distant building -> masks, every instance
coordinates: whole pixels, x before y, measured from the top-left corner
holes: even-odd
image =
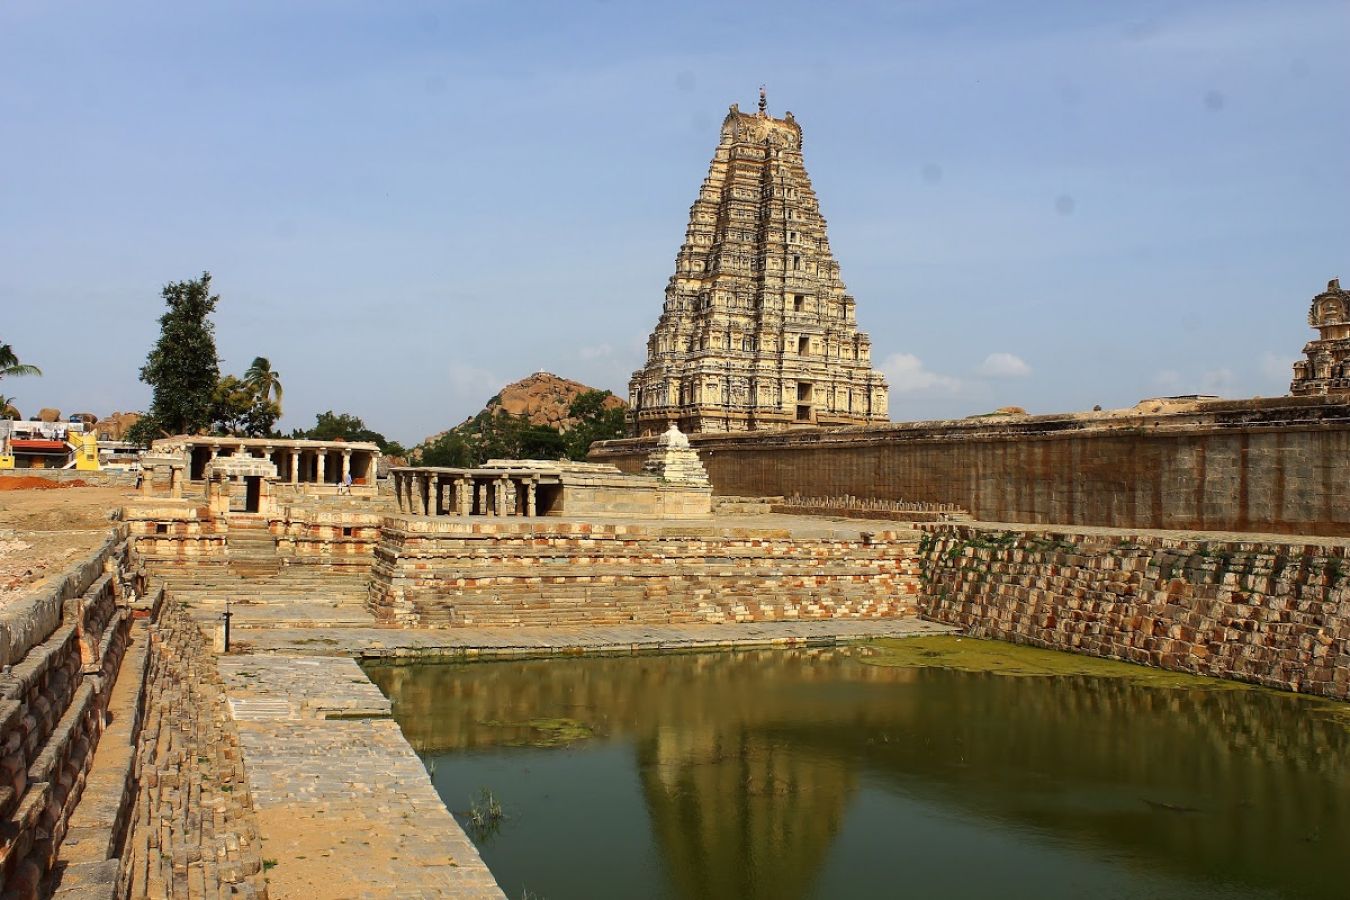
[[[848,425],[887,421],[887,386],[881,373],[871,368],[871,339],[857,328],[854,298],[847,294],[827,239],[825,222],[802,160],[802,130],[790,112],[781,119],[769,116],[763,90],[757,113],[743,113],[733,104],[722,125],[720,141],[690,219],[657,326],[649,338],[647,363],[630,380],[629,430],[638,435],[658,434],[675,421],[684,432],[743,431],[805,425]]]
[[[96,432],[87,429],[83,421],[56,422],[0,420],[0,469],[75,469],[81,471],[96,471],[100,469],[99,451]]]
[[[1326,290],[1313,298],[1308,317],[1309,324],[1319,332],[1319,336],[1304,346],[1305,359],[1294,363],[1290,392],[1295,395],[1323,395],[1334,392],[1350,391],[1350,292],[1341,288],[1338,279],[1331,279]]]

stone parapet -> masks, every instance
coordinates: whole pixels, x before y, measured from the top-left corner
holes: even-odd
[[[920,546],[923,585],[922,612],[937,621],[960,626],[973,635],[1116,659],[1201,675],[1228,678],[1344,700],[1350,699],[1350,563],[1345,542],[1285,542],[1274,536],[1253,541],[1230,535],[1190,536],[1103,531],[1021,530],[988,525],[929,525]]]

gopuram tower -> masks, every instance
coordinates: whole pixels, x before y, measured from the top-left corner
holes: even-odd
[[[881,373],[871,368],[869,337],[857,329],[854,298],[847,294],[827,238],[825,222],[802,160],[802,130],[790,112],[781,119],[770,117],[762,88],[757,112],[749,115],[733,104],[722,125],[719,145],[694,205],[657,327],[648,339],[648,361],[630,380],[629,430],[637,436],[664,432],[672,421],[685,433],[779,429],[797,425],[850,425],[887,421],[887,386]]]
[[[1308,316],[1308,323],[1318,331],[1318,337],[1304,346],[1305,358],[1294,363],[1294,371],[1289,393],[1296,395],[1314,395],[1350,391],[1350,291],[1343,290],[1337,278],[1329,282],[1326,290],[1313,298]]]

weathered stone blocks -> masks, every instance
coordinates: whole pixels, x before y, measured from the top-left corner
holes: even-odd
[[[863,540],[793,538],[784,531],[574,523],[487,523],[390,517],[372,569],[371,609],[382,620],[416,626],[499,625],[578,625],[711,622],[850,617],[871,618],[912,615],[918,584],[914,541],[906,535],[880,531]]]
[[[930,525],[920,545],[923,586],[921,609],[936,620],[965,627],[973,635],[1060,649],[1350,700],[1350,564],[1344,544],[1178,538],[1117,532],[1033,531],[969,525]]]

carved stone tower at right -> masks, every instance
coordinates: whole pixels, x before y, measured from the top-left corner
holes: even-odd
[[[802,129],[789,111],[781,119],[770,116],[762,89],[757,113],[743,113],[733,104],[722,125],[720,142],[691,213],[686,235],[666,290],[663,312],[648,342],[648,361],[630,380],[629,428],[634,435],[660,434],[674,421],[684,432],[719,432],[785,428],[797,425],[853,425],[887,421],[887,386],[882,374],[872,368],[870,338],[857,328],[854,298],[847,293],[828,242],[826,224],[802,160]]]
[[[1334,392],[1350,391],[1350,292],[1341,288],[1338,278],[1329,282],[1326,290],[1313,298],[1308,318],[1309,324],[1319,331],[1319,337],[1309,342],[1304,348],[1305,359],[1294,362],[1290,392],[1295,395],[1322,395]]]

